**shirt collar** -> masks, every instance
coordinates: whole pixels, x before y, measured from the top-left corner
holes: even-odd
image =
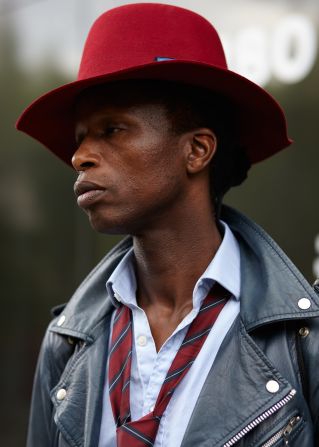
[[[222,285],[226,289],[230,292],[235,299],[239,301],[240,293],[240,285],[241,280],[240,273],[240,253],[238,243],[229,227],[226,223],[221,221],[221,224],[224,230],[224,234],[222,242],[210,263],[195,285],[193,295],[194,307],[202,302],[197,303],[198,299],[200,302],[206,295],[215,281]],[[200,289],[203,289],[204,293],[199,293]]]
[[[132,247],[122,259],[113,272],[106,283],[106,287],[113,304],[117,307],[120,301],[121,302],[129,307],[133,306],[137,306],[136,299],[136,294],[137,286],[133,260],[134,252]]]
[[[193,293],[193,302],[194,308],[200,307],[201,303],[216,280],[218,282],[232,294],[236,300],[239,300],[240,292],[240,256],[238,243],[235,238],[232,232],[226,223],[221,222],[224,229],[224,234],[222,242],[211,262],[196,283]],[[134,253],[132,247],[118,265],[109,278],[106,284],[107,289],[114,305],[118,307],[118,302],[121,302],[129,307],[137,307],[136,298],[136,294],[137,286],[133,259]]]

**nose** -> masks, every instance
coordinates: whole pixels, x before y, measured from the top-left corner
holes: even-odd
[[[73,155],[72,160],[72,164],[75,170],[79,172],[84,171],[90,168],[98,165],[100,161],[100,157],[97,151],[95,151],[92,145],[87,139],[84,139],[78,148]]]

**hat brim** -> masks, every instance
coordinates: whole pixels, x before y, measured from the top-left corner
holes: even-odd
[[[136,66],[119,71],[66,84],[43,95],[33,102],[22,114],[16,124],[17,129],[24,132],[39,141],[67,164],[71,164],[71,158],[77,147],[74,134],[74,105],[79,94],[89,87],[119,80],[144,79],[162,80],[179,82],[208,89],[228,98],[235,109],[235,114],[237,121],[239,144],[245,151],[251,163],[259,162],[272,155],[291,144],[292,140],[288,138],[285,116],[279,104],[263,89],[243,76],[229,70],[197,62],[170,60]]]

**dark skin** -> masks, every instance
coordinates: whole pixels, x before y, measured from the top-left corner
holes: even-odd
[[[78,173],[75,189],[78,196],[78,203],[88,215],[92,227],[102,233],[132,234],[138,287],[137,302],[146,313],[157,350],[159,349],[193,307],[192,298],[193,289],[197,280],[205,270],[221,243],[221,236],[215,221],[214,212],[209,190],[209,166],[217,147],[216,137],[210,129],[200,128],[177,135],[171,130],[171,122],[164,105],[150,101],[141,89],[133,92],[130,86],[122,83],[105,89],[102,100],[100,94],[94,93],[83,98],[78,102],[75,129],[78,148],[72,159],[73,166]]]

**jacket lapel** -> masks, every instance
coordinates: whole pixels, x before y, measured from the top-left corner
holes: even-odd
[[[111,314],[108,314],[104,320],[99,325],[94,332],[95,340],[93,343],[88,342],[83,344],[83,346],[76,350],[74,354],[69,361],[58,383],[51,393],[51,399],[55,408],[54,419],[57,426],[63,437],[68,443],[67,445],[79,447],[89,447],[98,445],[101,421],[104,383],[107,360],[107,354]],[[61,389],[66,390],[66,397],[62,400],[58,400],[58,393]]]
[[[185,434],[181,447],[207,446],[212,447],[220,447],[224,445],[246,427],[250,426],[256,419],[292,392],[293,387],[276,369],[271,366],[266,358],[246,332],[238,317],[230,331],[223,342],[216,359],[202,389]],[[268,392],[266,386],[271,381],[275,381],[279,386],[278,391],[274,393]]]

